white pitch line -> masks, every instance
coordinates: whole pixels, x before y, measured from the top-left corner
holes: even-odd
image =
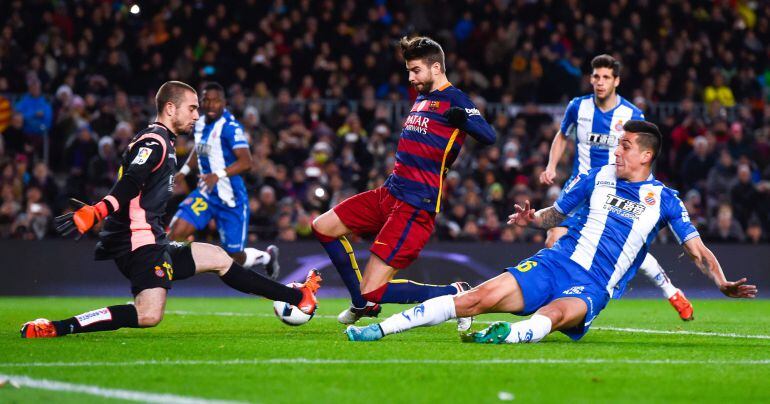
[[[674,331],[668,330],[641,329],[606,326],[593,326],[591,330],[650,334],[675,335],[689,335],[715,337],[752,339],[765,339],[770,340],[770,335],[758,335],[731,333],[692,331],[678,330]],[[274,317],[274,314],[264,313],[249,313],[227,312],[199,312],[175,310],[176,311],[167,311],[168,314],[202,316],[223,316],[246,317]],[[317,315],[313,318],[336,319],[336,316],[328,315]],[[496,321],[478,321],[477,319],[476,324],[491,324]]]
[[[265,359],[202,360],[145,360],[118,362],[42,362],[20,363],[0,363],[0,367],[20,368],[71,367],[112,367],[135,366],[188,366],[209,365],[220,366],[243,365],[264,365],[287,364],[314,365],[382,365],[391,364],[408,365],[412,364],[419,365],[431,364],[438,365],[473,365],[488,364],[492,365],[523,364],[626,364],[651,365],[770,365],[770,359],[740,360],[687,360],[667,359],[655,360],[633,359],[598,359],[594,358],[572,359],[537,358],[525,359],[484,359],[474,360],[432,359],[324,359],[310,358],[269,358]]]
[[[242,402],[219,400],[213,400],[202,398],[181,396],[177,395],[156,393],[119,389],[106,388],[92,385],[77,384],[46,379],[36,379],[25,376],[0,374],[0,380],[5,380],[14,385],[29,387],[30,388],[62,392],[70,392],[79,393],[106,398],[153,403],[190,404],[225,404],[240,403]]]
[[[708,332],[690,331],[678,330],[674,331],[645,329],[630,328],[612,327],[608,326],[604,327],[594,327],[595,330],[637,333],[655,334],[678,335],[716,336],[717,337],[739,338],[756,339],[770,339],[770,335],[749,335],[733,333],[724,333]]]

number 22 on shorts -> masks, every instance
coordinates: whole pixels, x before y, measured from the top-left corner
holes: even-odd
[[[208,208],[208,204],[203,198],[197,197],[196,197],[192,205],[191,206],[192,211],[197,215],[200,215],[201,212],[206,210]]]

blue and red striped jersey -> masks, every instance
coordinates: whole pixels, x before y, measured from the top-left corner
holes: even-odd
[[[395,197],[418,208],[437,213],[441,210],[441,193],[445,176],[461,149],[467,135],[471,136],[481,143],[487,145],[493,144],[496,139],[495,131],[485,120],[479,111],[466,94],[448,83],[441,88],[424,95],[419,95],[404,123],[397,148],[395,168],[384,184]],[[459,128],[452,127],[443,114],[453,106],[464,108],[468,117],[467,122]]]

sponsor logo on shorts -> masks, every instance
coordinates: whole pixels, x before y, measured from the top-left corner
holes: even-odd
[[[112,316],[110,311],[106,307],[101,309],[95,310],[79,315],[75,316],[76,321],[77,320],[81,327],[87,326],[94,323],[102,321],[107,321],[112,320]]]
[[[377,245],[382,245],[386,246],[389,244],[381,242],[377,240],[375,240],[374,244]]]
[[[582,294],[585,287],[583,286],[574,286],[562,292],[562,294],[569,295],[573,295]]]
[[[155,275],[161,278],[165,276],[165,271],[159,266],[155,266]]]

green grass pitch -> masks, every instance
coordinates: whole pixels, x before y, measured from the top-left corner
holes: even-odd
[[[492,346],[460,343],[453,323],[415,330],[372,343],[349,343],[334,316],[347,305],[343,300],[322,300],[315,319],[301,327],[284,326],[272,314],[272,303],[263,299],[178,298],[170,297],[165,318],[158,328],[143,330],[125,329],[114,332],[87,334],[55,339],[22,340],[18,331],[21,322],[39,317],[62,318],[107,305],[124,303],[126,299],[102,298],[0,298],[0,374],[143,392],[173,394],[192,398],[272,403],[325,402],[404,403],[433,402],[567,402],[768,402],[770,395],[770,301],[694,300],[696,321],[682,323],[665,300],[624,300],[611,302],[581,342],[573,342],[557,332],[538,344]],[[0,389],[0,402],[102,402],[107,398],[79,393],[50,391],[6,385]],[[473,329],[484,327],[486,322],[498,319],[516,320],[511,315],[487,315],[479,317]],[[384,308],[382,318],[406,307],[391,305]],[[676,334],[646,333],[627,329],[689,332]]]

